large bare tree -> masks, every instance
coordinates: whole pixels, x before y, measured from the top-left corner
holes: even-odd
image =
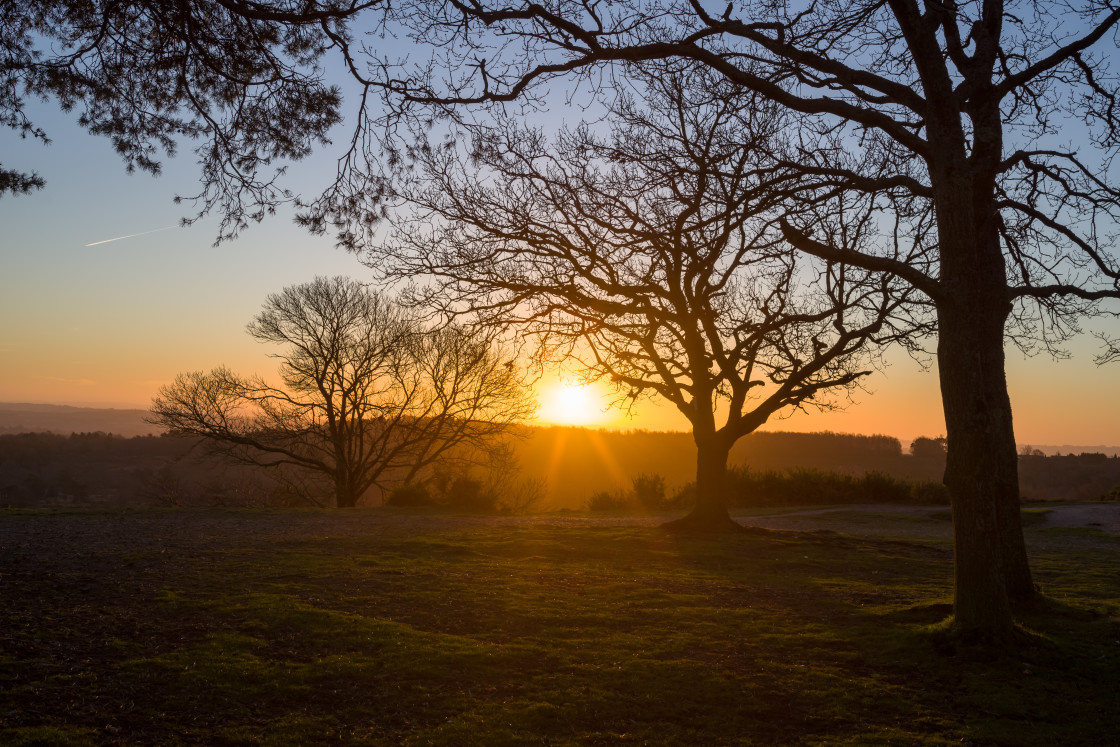
[[[790,165],[842,192],[892,191],[907,208],[900,221],[931,214],[936,230],[929,266],[900,262],[892,247],[838,248],[792,217],[783,228],[787,239],[807,254],[901,276],[935,303],[938,327],[937,356],[948,440],[945,480],[953,496],[956,630],[968,637],[998,641],[1014,635],[1011,601],[1029,602],[1035,594],[1020,522],[1016,448],[1005,370],[1006,331],[1053,345],[1085,315],[1116,312],[1101,303],[1120,298],[1120,264],[1113,243],[1120,202],[1111,167],[1120,139],[1115,56],[1120,7],[1100,0],[1050,1],[832,0],[794,6],[775,0],[747,0],[717,6],[695,0],[601,3],[572,0],[532,3],[478,2],[416,3],[400,19],[417,41],[439,49],[424,67],[402,70],[383,64],[351,69],[367,90],[381,89],[394,113],[389,124],[467,117],[463,107],[545,103],[556,88],[592,90],[609,83],[611,72],[655,60],[680,59],[701,65],[805,118],[799,126],[805,147]],[[362,243],[362,229],[377,217],[378,201],[346,201],[356,190],[377,198],[379,186],[361,146],[344,159],[338,183],[305,217],[314,228],[337,222],[344,243]],[[838,148],[862,154],[852,167],[829,158]]]
[[[650,394],[676,407],[690,422],[697,449],[697,506],[676,526],[708,529],[739,526],[728,515],[724,479],[730,447],[774,416],[809,407],[829,408],[871,368],[874,346],[902,339],[919,327],[910,309],[919,295],[892,275],[797,255],[782,236],[779,223],[799,189],[798,175],[776,162],[784,123],[773,105],[704,72],[664,65],[614,105],[604,126],[563,131],[554,140],[513,120],[472,128],[469,147],[422,147],[415,150],[416,175],[395,185],[405,202],[393,239],[369,250],[370,265],[394,275],[429,279],[415,290],[425,303],[518,328],[536,339],[540,357],[576,367],[586,378],[612,382],[624,406]],[[851,251],[879,232],[867,209],[833,198],[812,203],[815,223],[839,249]]]
[[[351,279],[338,277],[292,286],[270,297],[247,331],[255,340],[280,346],[280,387],[261,378],[240,376],[226,368],[183,374],[162,389],[152,403],[152,421],[175,434],[201,437],[210,448],[242,462],[266,467],[289,465],[330,478],[337,507],[353,507],[369,489],[408,481],[440,458],[472,446],[477,451],[491,448],[513,425],[532,413],[533,404],[512,357],[503,355],[486,335],[455,326],[426,329],[388,298]]]

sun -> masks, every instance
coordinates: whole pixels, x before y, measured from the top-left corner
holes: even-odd
[[[540,419],[547,422],[564,425],[592,425],[601,422],[603,418],[602,405],[596,392],[589,386],[567,381],[559,381],[544,389],[540,396],[542,406],[539,415]]]

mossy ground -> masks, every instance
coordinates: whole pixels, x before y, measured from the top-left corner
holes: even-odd
[[[655,526],[576,519],[486,520],[384,512],[50,512],[0,512],[0,744],[565,744],[1120,745],[1120,538],[1094,531],[1027,527],[1033,566],[1050,604],[1021,618],[1033,642],[1012,654],[956,649],[936,632],[949,610],[951,555],[944,519],[920,515],[889,516],[855,512],[799,517],[797,531],[754,531],[706,540],[659,531]]]

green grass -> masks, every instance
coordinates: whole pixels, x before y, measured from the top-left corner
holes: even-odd
[[[399,511],[391,513],[173,512],[60,517],[14,512],[0,514],[0,694],[0,743],[7,744],[550,744],[1119,745],[1120,704],[1114,691],[1120,664],[1120,538],[1101,533],[1028,527],[1034,567],[1051,607],[1021,618],[1036,642],[1012,654],[953,649],[934,632],[949,610],[951,558],[943,521],[926,517],[828,516],[828,532],[755,532],[709,540],[676,537],[653,528],[482,521],[468,528]],[[348,521],[371,530],[266,533],[277,522]],[[82,522],[119,522],[120,542],[82,546],[102,525]],[[160,540],[129,543],[131,523]],[[55,531],[51,545],[24,540]],[[411,521],[408,531],[381,531]]]

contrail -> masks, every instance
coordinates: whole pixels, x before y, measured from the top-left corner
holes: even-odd
[[[112,238],[91,243],[84,245],[86,247],[90,247],[94,246],[119,240],[131,238],[178,227],[178,224],[165,227],[128,235]]]

